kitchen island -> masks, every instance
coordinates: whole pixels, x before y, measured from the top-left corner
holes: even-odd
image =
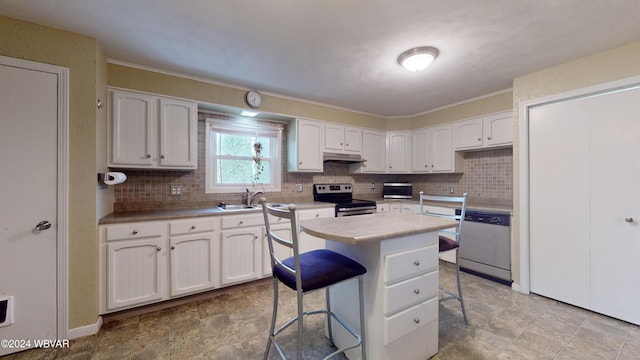
[[[425,360],[438,352],[438,231],[455,226],[456,222],[448,219],[419,215],[407,215],[381,213],[370,215],[317,219],[300,222],[301,231],[327,240],[326,247],[358,261],[368,269],[364,277],[365,335],[368,360],[392,359]],[[357,286],[352,282],[346,282],[331,288],[331,309],[344,318],[353,327],[359,330],[359,318]],[[354,339],[338,326],[334,326],[334,342],[339,347],[352,343]],[[348,359],[362,359],[359,349],[347,351]]]

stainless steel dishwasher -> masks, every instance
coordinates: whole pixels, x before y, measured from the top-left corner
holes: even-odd
[[[465,212],[465,218],[462,228],[459,255],[460,266],[462,270],[471,273],[496,281],[507,284],[512,284],[511,273],[510,224],[510,215],[506,213],[468,209]],[[455,213],[461,214],[458,208]]]

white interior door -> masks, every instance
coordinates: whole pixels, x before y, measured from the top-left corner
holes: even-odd
[[[530,198],[530,271],[531,291],[546,296],[579,306],[589,308],[589,302],[589,185],[589,110],[584,100],[576,100],[547,105],[531,109],[529,114]]]
[[[640,160],[640,89],[633,89],[591,98],[591,184],[591,298],[593,310],[640,325],[640,283],[636,264],[640,256]]]
[[[57,216],[58,92],[58,76],[51,73],[6,65],[0,60],[0,167],[2,171],[0,193],[0,297],[13,296],[14,323],[0,328],[0,339],[24,340],[18,346],[0,348],[0,356],[25,349],[24,345],[34,346],[34,339],[57,339],[57,242],[56,229],[58,220]],[[37,224],[45,221],[52,226],[42,225],[37,230]]]

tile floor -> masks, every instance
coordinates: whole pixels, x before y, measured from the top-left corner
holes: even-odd
[[[617,360],[640,359],[640,327],[613,319],[536,295],[525,295],[513,291],[508,287],[465,273],[461,275],[470,323],[469,327],[463,324],[457,301],[447,300],[440,302],[439,353],[431,359],[521,359],[526,360],[563,359],[606,359]],[[1,360],[36,359],[257,359],[262,359],[271,313],[271,280],[263,280],[249,284],[210,293],[169,308],[161,309],[146,309],[145,313],[132,312],[108,316],[100,332],[95,335],[73,340],[69,349],[37,349],[6,356]],[[323,317],[318,316],[307,323],[311,329],[305,341],[310,352],[304,359],[319,359],[332,351],[328,342],[323,336]],[[441,281],[445,286],[454,284],[453,266],[441,262]],[[280,298],[287,313],[295,311],[294,293],[285,288]],[[323,292],[317,292],[307,298],[310,306],[323,303]],[[293,335],[282,344],[294,349]],[[272,350],[270,358],[278,359],[276,351]]]

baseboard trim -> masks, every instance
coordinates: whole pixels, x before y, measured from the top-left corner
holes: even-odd
[[[520,284],[514,282],[514,283],[511,284],[512,290],[519,292],[523,292],[522,291]]]
[[[103,321],[102,316],[99,316],[96,323],[92,324],[71,329],[68,330],[67,335],[67,339],[73,339],[96,334],[100,329],[102,325]]]

